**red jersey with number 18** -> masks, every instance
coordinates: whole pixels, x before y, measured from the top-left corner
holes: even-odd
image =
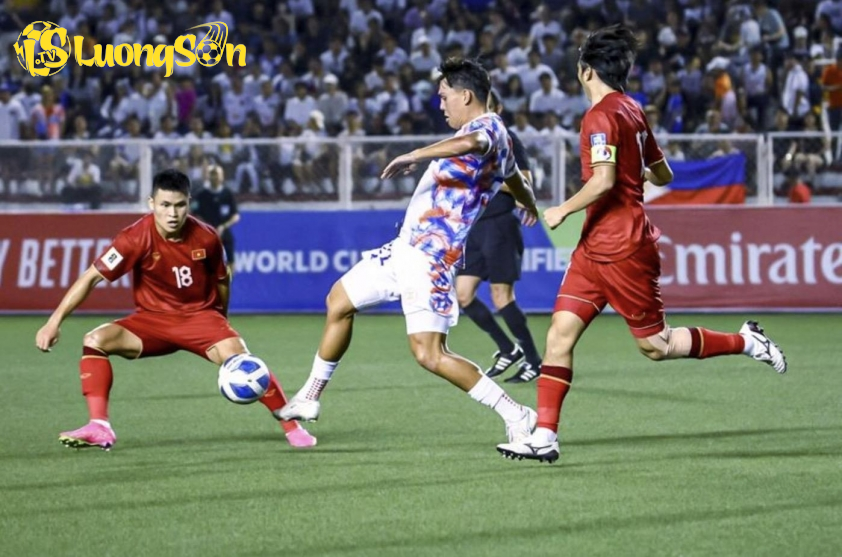
[[[615,185],[604,196],[587,208],[580,243],[584,255],[593,260],[607,262],[622,260],[636,251],[643,243],[656,241],[661,232],[649,222],[643,208],[644,167],[662,160],[664,156],[650,129],[644,113],[636,101],[620,92],[609,93],[586,112],[581,124],[580,145],[583,184],[593,176],[593,166],[607,164],[616,165]]]
[[[219,282],[226,279],[227,273],[222,254],[222,245],[215,229],[188,215],[179,240],[167,240],[162,237],[155,227],[154,215],[150,213],[121,231],[113,241],[111,245],[94,263],[97,270],[109,281],[114,282],[129,271],[133,273],[133,296],[138,311],[181,314],[210,309],[223,312],[222,301],[217,288]]]

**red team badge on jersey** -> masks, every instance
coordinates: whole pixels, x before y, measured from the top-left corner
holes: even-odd
[[[197,260],[202,260],[206,258],[206,250],[204,249],[196,249],[191,251],[192,260],[196,261]]]

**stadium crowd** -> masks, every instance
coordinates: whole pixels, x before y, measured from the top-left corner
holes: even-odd
[[[436,96],[435,68],[447,56],[471,56],[485,63],[502,98],[506,122],[523,137],[531,154],[541,157],[542,137],[577,128],[588,105],[576,76],[578,48],[590,30],[621,20],[636,29],[641,48],[627,90],[644,107],[656,133],[713,133],[821,129],[821,102],[826,99],[831,129],[838,129],[842,116],[842,59],[834,64],[833,38],[842,32],[842,1],[640,0],[292,0],[276,2],[121,0],[8,0],[0,10],[0,140],[119,138],[154,138],[162,142],[155,154],[156,168],[173,165],[200,179],[209,155],[223,165],[235,191],[270,197],[298,194],[335,195],[336,149],[313,140],[320,137],[413,135],[448,132]],[[16,60],[14,41],[28,22],[49,20],[84,38],[87,58],[96,44],[169,44],[199,22],[223,21],[229,26],[229,43],[246,45],[248,55],[244,67],[179,65],[168,79],[155,67],[82,67],[72,62],[53,78],[31,78]],[[31,167],[42,197],[60,194],[47,173],[63,167],[64,190],[75,180],[124,180],[136,178],[139,149],[128,144],[90,158],[78,153],[67,162],[51,160],[47,150],[34,166],[23,155],[2,151],[7,174]],[[832,162],[830,142],[793,142],[788,152],[791,167],[811,174]],[[298,144],[203,146],[178,144],[183,138],[302,138]],[[355,173],[389,158],[382,145],[355,153]]]

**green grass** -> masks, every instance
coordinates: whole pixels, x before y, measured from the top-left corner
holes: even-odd
[[[362,316],[358,321],[353,346],[323,398],[322,420],[309,429],[319,437],[319,447],[306,453],[291,450],[262,406],[240,407],[226,402],[216,391],[214,366],[190,354],[132,362],[116,359],[111,418],[120,440],[112,451],[63,449],[57,441],[57,432],[79,426],[87,419],[76,370],[82,335],[103,318],[75,317],[64,324],[62,342],[47,356],[34,349],[34,336],[42,318],[0,318],[4,350],[0,412],[4,435],[0,449],[0,555],[200,555],[315,555],[684,555],[842,555],[842,386],[841,315],[771,315],[760,321],[787,352],[791,371],[784,377],[744,357],[653,364],[638,354],[620,318],[600,317],[577,348],[575,385],[563,412],[562,458],[554,465],[502,460],[493,448],[505,435],[495,414],[413,364],[400,316]],[[320,316],[233,317],[252,350],[271,363],[290,393],[306,378],[321,326]],[[452,332],[451,348],[487,366],[493,347],[468,320]],[[672,316],[671,322],[735,331],[743,316]],[[531,384],[507,388],[515,399],[534,405],[536,388]],[[538,339],[545,335],[548,317],[529,319]]]

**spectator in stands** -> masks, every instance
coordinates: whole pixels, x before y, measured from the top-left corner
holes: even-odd
[[[154,138],[156,141],[156,148],[153,153],[157,168],[165,168],[174,165],[174,161],[179,157],[182,148],[177,141],[182,137],[176,130],[176,121],[174,115],[168,114],[161,119],[161,128],[155,133]]]
[[[504,108],[504,114],[509,118],[516,114],[526,110],[528,106],[529,99],[523,89],[521,79],[519,75],[512,75],[507,81],[506,86],[501,95],[501,102]]]
[[[309,115],[307,126],[301,134],[302,143],[298,145],[297,157],[293,164],[293,172],[302,190],[308,193],[330,195],[335,192],[334,183],[331,178],[335,175],[336,164],[335,159],[327,145],[322,140],[326,135],[324,129],[324,116],[319,110],[313,110]]]
[[[347,50],[343,44],[342,37],[335,36],[330,39],[328,50],[322,53],[320,57],[321,62],[324,69],[331,74],[338,75],[342,75],[345,70],[345,62],[349,55]]]
[[[784,69],[786,73],[785,81],[781,96],[781,106],[788,112],[791,129],[798,130],[802,127],[804,116],[810,111],[809,95],[809,78],[802,65],[802,61],[796,58],[794,54],[790,52],[786,54]]]
[[[520,69],[520,76],[523,88],[527,95],[531,95],[541,87],[540,83],[540,79],[543,74],[550,74],[553,87],[558,88],[558,80],[551,68],[541,62],[541,53],[535,48],[530,51],[528,57],[528,64]]]
[[[563,107],[562,105],[566,95],[553,85],[553,76],[551,72],[547,71],[540,75],[540,88],[531,94],[528,108],[530,113],[536,115],[540,115],[550,111],[560,114]]]
[[[325,91],[319,98],[317,105],[317,109],[324,115],[324,122],[326,131],[328,135],[335,136],[341,130],[343,121],[347,113],[349,102],[347,94],[338,88],[339,82],[338,78],[334,75],[330,74],[324,78]]]
[[[41,89],[41,97],[40,102],[33,107],[31,114],[32,125],[36,139],[51,140],[57,140],[63,138],[66,122],[66,117],[64,108],[59,104],[56,103],[53,89],[48,85],[44,85]]]
[[[810,185],[801,180],[799,171],[796,168],[792,167],[785,172],[785,180],[783,186],[783,193],[787,195],[789,203],[794,203],[803,204],[811,202],[812,194]]]
[[[25,139],[27,135],[28,116],[22,104],[17,100],[12,98],[10,87],[7,83],[0,83],[0,140],[14,140]]]
[[[263,134],[267,135],[273,131],[273,127],[280,118],[282,102],[280,97],[277,93],[273,91],[271,79],[265,75],[260,83],[260,94],[253,98],[252,104],[253,110],[258,118]]]
[[[433,50],[429,38],[423,36],[418,39],[418,46],[417,50],[413,52],[410,58],[410,62],[415,72],[419,74],[427,74],[437,67],[441,64],[441,57],[437,51]]]
[[[836,133],[840,132],[840,124],[842,124],[842,48],[836,54],[835,63],[827,65],[822,71],[821,80],[822,87],[827,97],[827,113],[829,126],[831,133]],[[840,11],[842,11],[842,2],[840,2]]]
[[[750,55],[750,61],[742,67],[741,80],[742,84],[739,91],[740,105],[744,108],[743,113],[757,131],[765,131],[767,126],[768,111],[771,101],[772,71],[763,61],[763,50],[760,46],[752,48]]]
[[[730,129],[726,124],[722,122],[721,115],[719,111],[715,109],[709,109],[706,114],[705,122],[696,128],[695,133],[700,134],[729,133]]]
[[[83,150],[79,155],[70,160],[70,169],[67,179],[67,184],[61,191],[62,202],[69,204],[87,204],[89,208],[95,210],[101,207],[102,200],[101,171],[99,166],[94,161],[94,154],[89,150]]]
[[[299,80],[295,84],[295,97],[287,100],[283,118],[286,121],[293,121],[303,127],[309,119],[310,113],[317,108],[317,101],[309,94],[307,81]]]
[[[807,172],[808,181],[815,184],[818,171],[831,161],[830,142],[828,137],[820,134],[816,114],[811,111],[805,115],[803,129],[802,131],[815,134],[811,137],[799,137],[791,141],[788,149],[781,162],[781,168],[785,171],[791,168],[795,169],[800,173]]]
[[[191,78],[186,77],[180,80],[178,91],[175,94],[175,99],[177,110],[177,116],[178,126],[181,131],[185,132],[189,129],[189,125],[197,99],[197,95],[194,82]]]

